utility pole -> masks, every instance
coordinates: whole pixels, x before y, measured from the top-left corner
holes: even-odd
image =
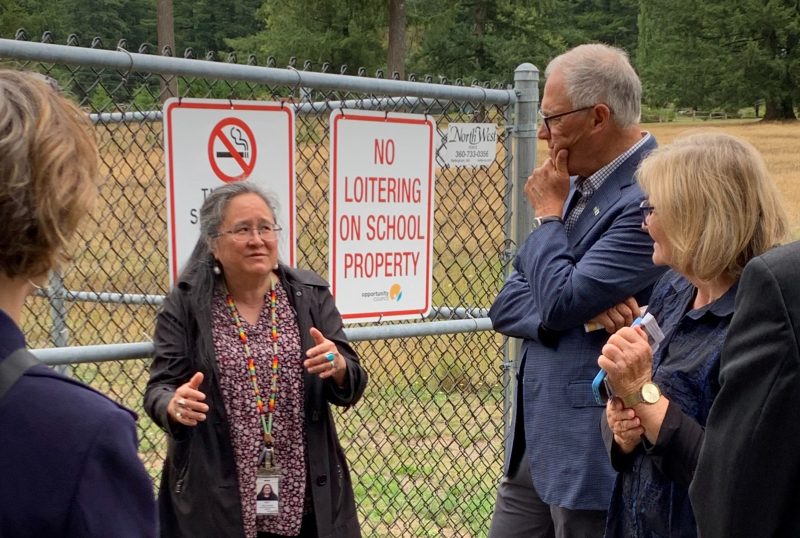
[[[158,55],[164,55],[165,49],[168,50],[170,55],[175,56],[174,20],[173,13],[173,0],[157,0],[157,28],[158,50]],[[168,75],[161,75],[160,94],[162,103],[168,98],[178,96],[178,82],[175,76]]]
[[[396,71],[401,79],[405,78],[406,35],[406,21],[405,0],[388,0],[389,24],[388,67],[389,77]]]

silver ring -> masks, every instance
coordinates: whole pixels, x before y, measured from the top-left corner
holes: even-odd
[[[176,414],[177,418],[182,418],[182,414],[179,410]]]
[[[336,366],[334,362],[332,362],[330,363],[331,367],[331,371],[335,371],[336,370]]]
[[[185,407],[185,404],[186,402],[184,398],[179,398],[177,401],[177,405],[181,407]]]

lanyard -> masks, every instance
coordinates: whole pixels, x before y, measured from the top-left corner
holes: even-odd
[[[273,353],[272,362],[271,388],[266,413],[256,374],[255,359],[250,348],[247,335],[243,327],[233,298],[231,294],[227,293],[227,304],[244,348],[247,371],[253,386],[253,392],[255,399],[256,407],[263,430],[265,446],[271,448],[273,444],[272,428],[274,411],[276,407],[279,369],[278,342],[279,337],[277,321],[277,293],[274,280],[270,289],[271,322],[272,326],[271,332],[272,348]]]

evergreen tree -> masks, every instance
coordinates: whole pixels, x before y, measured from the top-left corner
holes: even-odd
[[[699,108],[734,108],[752,104],[758,99],[766,99],[767,119],[795,119],[793,107],[800,95],[798,88],[800,73],[800,4],[793,0],[641,0],[640,5],[639,64],[643,77],[646,100],[652,104],[672,103]]]

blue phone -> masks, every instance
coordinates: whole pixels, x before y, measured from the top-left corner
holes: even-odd
[[[650,313],[642,317],[637,317],[630,326],[634,327],[641,324],[648,337],[648,340],[654,352],[660,343],[664,339],[664,335],[655,319]],[[613,391],[607,378],[607,373],[601,368],[592,382],[592,388],[595,399],[599,405],[604,405],[613,395]]]
[[[605,405],[607,401],[611,398],[612,392],[607,379],[607,372],[601,368],[592,382],[592,389],[596,402],[601,405]]]
[[[605,405],[609,399],[613,396],[613,391],[607,379],[607,372],[601,368],[592,382],[592,389],[596,402],[601,405]],[[642,317],[637,317],[630,326],[636,326],[642,323]]]

